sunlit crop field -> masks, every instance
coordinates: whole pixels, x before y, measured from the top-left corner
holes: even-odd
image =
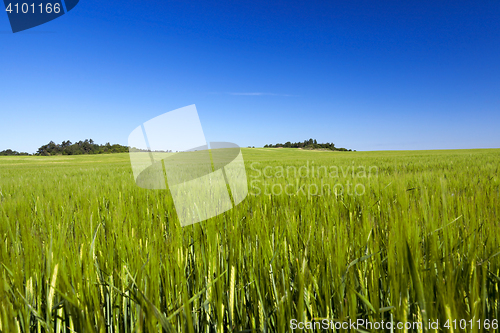
[[[500,150],[469,150],[390,152],[325,152],[290,149],[243,149],[250,193],[243,202],[228,212],[197,224],[181,228],[168,190],[146,190],[135,186],[128,154],[39,157],[0,157],[0,331],[8,332],[291,332],[293,323],[327,323],[343,332],[350,331],[341,324],[359,319],[372,323],[407,324],[407,331],[497,332],[496,320],[500,319]],[[357,328],[368,332],[389,331],[381,328]],[[428,323],[438,321],[440,328],[428,327]]]

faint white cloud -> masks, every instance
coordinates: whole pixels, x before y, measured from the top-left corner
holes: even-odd
[[[292,96],[294,95],[286,94],[267,93],[263,92],[229,92],[228,94],[236,96],[283,96],[287,97]]]
[[[262,92],[210,92],[207,94],[213,94],[218,95],[222,94],[236,96],[273,96],[288,97],[297,96],[299,95],[285,94],[276,93]]]

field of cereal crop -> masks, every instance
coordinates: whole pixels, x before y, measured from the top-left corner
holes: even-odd
[[[257,148],[243,149],[249,188],[248,197],[231,211],[200,223],[181,228],[168,190],[144,190],[135,185],[128,154],[34,157],[0,157],[0,332],[290,332],[294,323],[326,323],[348,333],[343,323],[362,320],[366,323],[404,324],[407,332],[497,332],[500,315],[500,150],[389,151],[385,152],[328,152]],[[371,332],[390,330],[366,326],[360,330]],[[428,327],[428,323],[438,321],[440,328]]]

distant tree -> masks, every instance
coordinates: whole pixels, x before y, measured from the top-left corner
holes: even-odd
[[[10,156],[15,155],[15,152],[10,149],[6,149],[8,150],[5,150],[1,152],[0,151],[0,156]]]

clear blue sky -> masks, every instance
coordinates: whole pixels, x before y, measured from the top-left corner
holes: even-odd
[[[47,24],[16,34],[11,32],[6,12],[0,15],[0,148],[31,152],[50,141],[94,139],[98,144],[108,142],[126,144],[129,133],[140,124],[165,112],[196,103],[207,141],[230,141],[243,146],[311,139],[359,150],[422,149],[500,147],[500,1],[210,1],[104,1],[82,0],[71,12]]]

